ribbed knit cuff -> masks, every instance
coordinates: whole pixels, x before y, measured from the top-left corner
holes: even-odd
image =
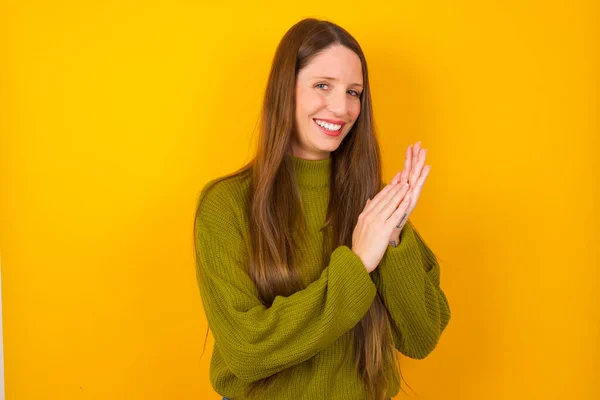
[[[412,226],[407,224],[400,234],[400,242],[397,247],[388,246],[386,253],[383,257],[393,259],[395,263],[399,263],[404,264],[408,267],[417,265],[425,268],[427,275],[434,285],[440,285],[440,277],[439,270],[435,256]]]
[[[407,225],[401,234],[401,240],[398,246],[388,248],[377,269],[377,275],[374,279],[377,288],[402,335],[397,338],[404,354],[414,358],[424,358],[436,344],[442,329],[449,317],[449,312],[439,285],[440,269],[431,251],[412,227]]]
[[[340,246],[333,251],[331,255],[330,268],[330,279],[343,282],[347,285],[347,289],[348,295],[346,304],[349,310],[354,310],[354,316],[355,322],[360,321],[370,307],[377,293],[377,289],[361,259],[347,246]]]

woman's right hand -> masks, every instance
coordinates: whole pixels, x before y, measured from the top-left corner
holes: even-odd
[[[372,200],[368,199],[363,211],[359,215],[357,224],[353,232],[352,243],[352,250],[363,262],[366,268],[369,273],[376,269],[384,254],[388,246],[388,241],[393,230],[401,221],[410,204],[410,194],[406,195],[409,189],[408,183],[390,183],[379,192]]]

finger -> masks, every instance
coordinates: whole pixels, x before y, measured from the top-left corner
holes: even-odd
[[[419,140],[413,147],[411,163],[412,167],[414,168],[418,158],[419,152],[421,149],[421,143]]]
[[[381,200],[386,194],[388,192],[393,189],[395,185],[391,184],[387,184],[381,191],[375,195],[373,199],[366,205],[363,211],[364,213],[368,213],[372,211],[373,207],[377,206]]]
[[[405,170],[403,170],[401,175],[400,178],[399,183],[407,183],[408,181],[408,179],[409,171]]]
[[[404,170],[401,175],[400,182],[401,183],[408,183],[409,172],[411,172],[407,170]]]
[[[385,210],[390,207],[390,203],[393,203],[395,198],[399,192],[406,192],[410,187],[406,184],[401,185],[399,184],[392,185],[393,189],[389,191],[373,209],[372,211],[374,215],[378,215],[382,213],[387,212]],[[389,211],[389,213],[385,216],[386,220],[393,211]]]
[[[388,203],[381,209],[380,214],[387,220],[393,213],[398,207],[402,200],[410,190],[410,187],[407,183],[402,185],[398,185],[398,189],[389,199]]]
[[[407,147],[405,159],[403,175],[406,182],[407,181],[411,170],[412,150],[412,145],[411,145]],[[403,183],[405,182],[400,182]]]
[[[409,206],[411,202],[411,194],[409,193],[404,197],[402,201],[398,207],[387,220],[386,223],[387,228],[390,230],[390,233],[395,229],[403,224],[409,216],[409,214],[407,211]]]
[[[431,167],[430,165],[427,165],[423,167],[421,175],[419,177],[415,186],[415,188],[419,188],[419,189],[423,187],[424,183],[428,176],[430,171]]]
[[[415,184],[422,172],[423,166],[425,162],[427,150],[422,148],[419,152],[417,160],[413,166],[410,176],[409,180],[412,186]]]
[[[382,196],[380,200],[377,204],[372,207],[371,211],[374,215],[378,215],[385,209],[396,193],[400,190],[404,189],[406,185],[395,184],[391,184],[392,189],[390,191],[386,192],[384,196]]]
[[[400,183],[401,173],[402,172],[398,172],[394,177],[391,182],[392,183]]]
[[[430,168],[429,164],[423,168],[423,171],[421,175],[418,179],[416,184],[415,185],[412,189],[412,193],[413,203],[416,203],[420,195],[426,179],[427,178],[429,173]]]
[[[409,172],[408,180],[409,184],[413,185],[413,180],[416,179],[414,173],[416,166],[418,158],[418,153],[420,150],[421,142],[419,141],[412,146],[412,151],[410,155],[411,165],[411,169]]]

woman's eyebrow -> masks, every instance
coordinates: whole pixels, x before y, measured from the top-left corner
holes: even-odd
[[[321,76],[319,77],[314,77],[314,79],[325,79],[333,81],[338,81],[338,79],[333,77],[325,76]],[[364,86],[360,83],[353,83],[348,86],[357,86],[362,87]]]

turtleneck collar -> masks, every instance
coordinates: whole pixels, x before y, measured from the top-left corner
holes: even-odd
[[[302,186],[319,187],[328,187],[330,178],[331,164],[332,159],[331,156],[322,160],[308,160],[297,157],[291,154],[298,184]]]

